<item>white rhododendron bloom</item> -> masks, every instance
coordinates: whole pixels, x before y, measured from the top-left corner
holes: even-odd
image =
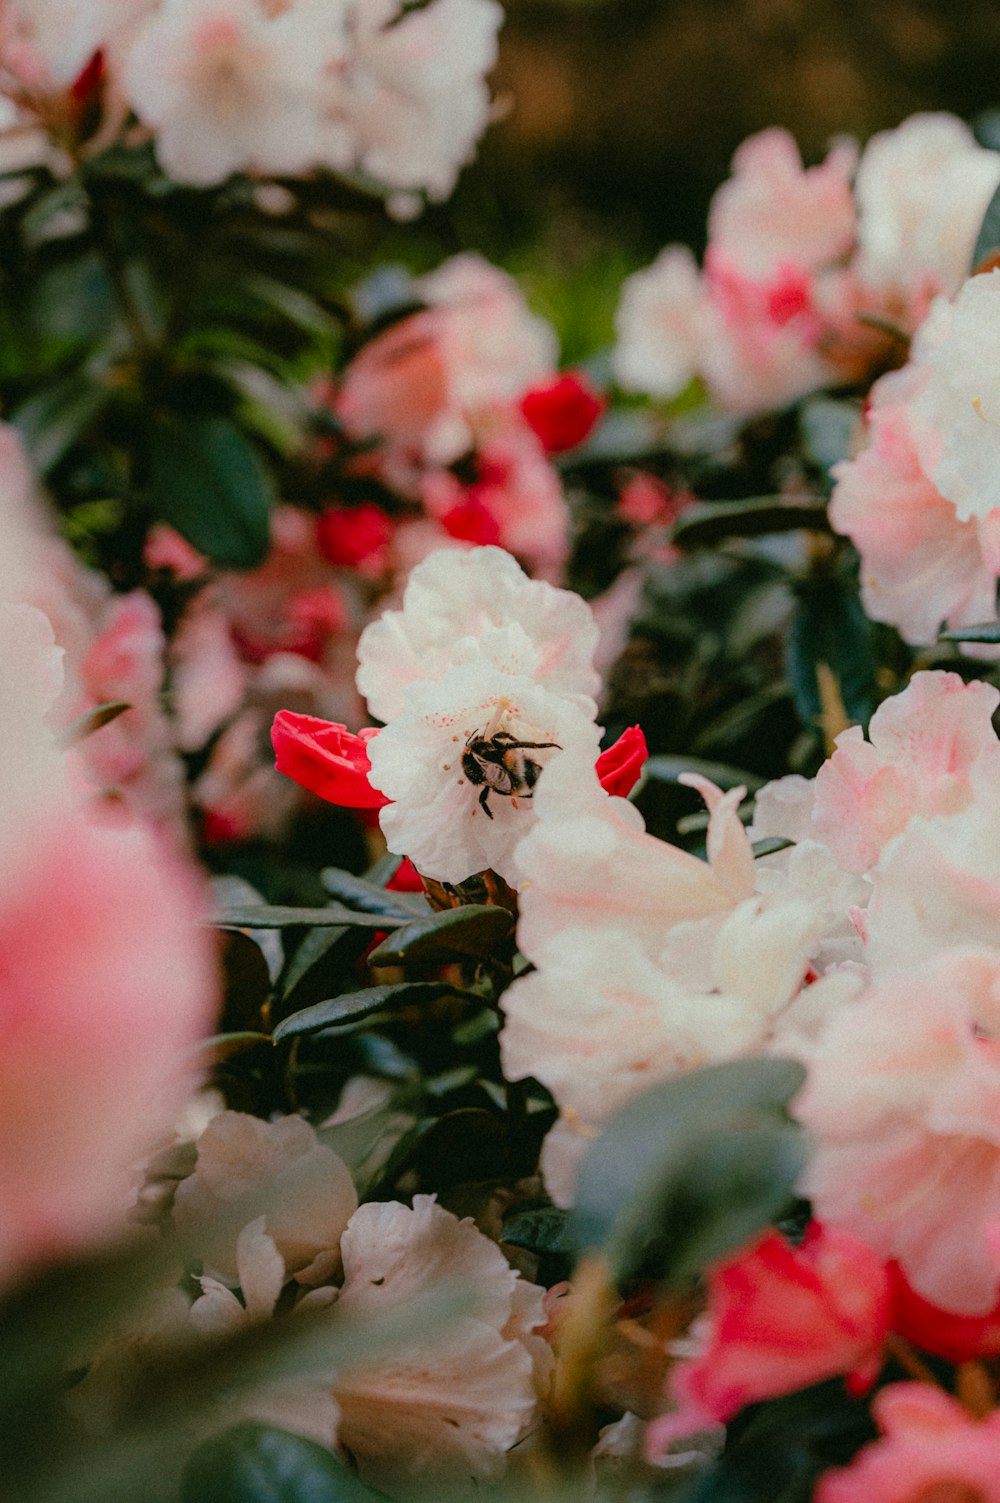
[[[854,185],[859,208],[857,274],[865,286],[898,303],[898,314],[918,323],[932,297],[939,293],[954,294],[968,275],[975,242],[989,201],[1000,184],[1000,155],[979,145],[966,125],[955,116],[941,113],[913,115],[898,128],[878,133],[869,140],[862,155]]]
[[[783,1010],[795,1001],[812,961],[830,946],[823,963],[849,958],[851,932],[848,911],[867,897],[866,885],[840,871],[827,850],[813,842],[794,853],[794,862],[756,863],[737,811],[742,788],[725,794],[700,778],[688,780],[702,792],[711,810],[706,862],[647,834],[634,806],[606,794],[581,758],[567,756],[554,763],[540,783],[536,826],[516,851],[523,879],[517,943],[536,968],[505,992],[501,1055],[507,1077],[535,1076],[551,1090],[562,1113],[542,1152],[547,1188],[559,1204],[570,1204],[577,1162],[607,1116],[642,1090],[676,1074],[765,1047]]]
[[[591,766],[598,753],[600,732],[594,722],[597,679],[592,663],[598,628],[581,598],[525,576],[512,557],[493,547],[466,552],[438,551],[412,571],[401,611],[388,611],[361,634],[357,682],[373,713],[388,724],[368,745],[372,785],[393,801],[379,815],[390,849],[410,857],[424,875],[455,883],[488,866],[512,883],[517,879],[514,850],[533,824],[532,801],[543,768],[567,750],[579,751]]]
[[[832,1012],[814,1046],[804,1054],[810,1077],[792,1108],[813,1139],[813,1153],[800,1184],[820,1219],[853,1232],[884,1257],[896,1257],[913,1289],[936,1305],[963,1315],[981,1315],[993,1308],[1000,1293],[1000,1271],[992,1246],[992,1231],[1000,1215],[1000,956],[995,949],[956,949],[941,954],[914,975],[880,984]]]
[[[711,313],[697,264],[688,247],[673,245],[664,249],[653,264],[625,278],[615,319],[616,340],[613,358],[616,379],[625,390],[644,392],[653,397],[669,399],[681,393],[701,367],[711,328]]]
[[[929,371],[925,386],[913,403],[922,463],[941,494],[953,503],[958,521],[987,520],[1000,503],[1000,376],[995,357],[1000,335],[1000,268],[968,279],[953,303],[935,302],[916,352]]]
[[[313,1128],[301,1117],[291,1116],[269,1123],[241,1112],[225,1111],[214,1117],[198,1140],[196,1170],[178,1186],[174,1211],[180,1225],[254,1196],[266,1210],[266,1233],[282,1260],[286,1273],[307,1284],[321,1284],[337,1265],[337,1250],[342,1233],[359,1202],[347,1165],[331,1149],[320,1143]],[[238,1235],[226,1227],[204,1253],[211,1272],[228,1285],[240,1283]]]
[[[349,21],[351,48],[346,62],[332,71],[327,90],[327,108],[334,137],[349,140],[351,163],[334,161],[332,165],[355,165],[381,183],[403,190],[424,190],[434,201],[447,198],[489,120],[490,100],[484,77],[496,63],[497,33],[504,14],[496,0],[437,0],[410,11],[401,0],[351,0]]]
[[[341,1243],[345,1280],[336,1308],[345,1319],[373,1318],[407,1306],[418,1297],[452,1288],[467,1290],[474,1301],[473,1313],[444,1323],[439,1339],[387,1353],[375,1364],[338,1374],[332,1390],[340,1411],[338,1442],[355,1460],[364,1480],[389,1489],[440,1486],[445,1478],[469,1484],[496,1479],[504,1470],[507,1452],[528,1433],[549,1383],[554,1358],[546,1342],[535,1333],[547,1322],[542,1290],[518,1278],[497,1247],[468,1220],[460,1220],[420,1194],[411,1208],[395,1203],[367,1203],[355,1213]]]
[[[340,22],[343,6],[292,5],[273,16],[259,0],[166,0],[146,22],[127,54],[122,77],[123,92],[141,120],[156,131],[157,155],[164,169],[178,180],[198,184],[213,184],[242,169],[297,174],[315,163],[319,154],[320,125],[319,90],[322,74],[341,57],[344,44]]]
[[[0,17],[0,50],[6,63],[29,89],[64,88],[71,85],[97,51],[116,41],[136,19],[154,8],[158,0],[5,0]]]

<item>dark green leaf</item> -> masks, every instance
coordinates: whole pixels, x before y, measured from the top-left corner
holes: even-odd
[[[817,665],[825,664],[834,676],[847,718],[865,726],[876,704],[875,668],[872,647],[871,626],[855,591],[833,578],[815,583],[802,592],[791,625],[787,653],[789,675],[798,712],[805,725],[820,724],[824,711]]]
[[[981,624],[960,627],[940,633],[939,640],[949,642],[969,642],[987,644],[995,644],[1000,643],[1000,622],[989,622]]]
[[[569,1212],[556,1206],[547,1206],[526,1210],[516,1211],[504,1221],[500,1240],[538,1254],[565,1253],[572,1251],[573,1241],[569,1231]]]
[[[500,943],[509,936],[513,927],[513,917],[506,909],[486,905],[468,905],[446,910],[407,924],[388,937],[368,958],[371,965],[399,964],[405,961],[421,961],[456,956],[486,957]],[[388,920],[378,921],[384,926]]]
[[[805,1069],[793,1060],[772,1058],[734,1061],[696,1071],[665,1084],[634,1101],[613,1116],[584,1161],[578,1181],[572,1226],[579,1247],[604,1247],[617,1276],[626,1278],[653,1254],[659,1275],[669,1283],[681,1282],[735,1248],[775,1218],[787,1202],[804,1160],[803,1135],[785,1119],[784,1106],[805,1080]]]
[[[288,906],[260,904],[220,909],[211,920],[215,927],[273,929],[292,926],[315,927],[344,926],[384,930],[402,925],[404,920],[381,915],[362,913],[340,906],[300,908]]]
[[[157,515],[177,528],[188,541],[220,567],[247,568],[262,562],[270,545],[270,514],[276,498],[272,476],[237,426],[223,417],[173,417],[160,419],[151,429],[149,448],[149,472],[151,500]]]
[[[313,970],[326,959],[349,931],[345,926],[315,928],[305,935],[288,964],[281,978],[282,997],[288,998]]]
[[[341,900],[350,908],[365,912],[410,920],[430,913],[429,903],[420,894],[389,891],[373,882],[336,868],[326,868],[319,874],[324,887],[331,896]]]
[[[49,384],[14,410],[11,420],[20,433],[36,470],[43,476],[48,474],[82,435],[104,405],[106,398],[105,390],[86,375],[78,373]]]
[[[683,773],[694,773],[707,778],[725,790],[743,785],[751,795],[763,785],[763,779],[752,773],[722,763],[685,756],[657,755],[649,758],[644,767],[645,777],[676,784]]]
[[[202,1445],[192,1456],[185,1471],[181,1493],[182,1503],[374,1503],[385,1496],[367,1487],[326,1449],[314,1441],[247,1421]]]
[[[671,540],[684,547],[700,547],[709,546],[732,537],[754,537],[800,529],[828,532],[829,528],[825,501],[796,502],[786,501],[779,497],[759,497],[727,502],[706,502],[691,507],[677,520],[671,531]]]
[[[287,1017],[274,1029],[273,1037],[275,1044],[287,1038],[309,1034],[357,1020],[387,1008],[427,1005],[445,996],[462,996],[480,1001],[477,993],[462,993],[441,983],[400,983],[369,988],[320,1002]]]
[[[75,745],[114,721],[123,713],[132,707],[128,701],[110,701],[97,706],[80,717],[67,727],[60,737],[61,745],[66,748]]]
[[[991,253],[1000,249],[1000,187],[998,187],[988,205],[977,237],[971,260],[970,271],[974,271]]]
[[[805,402],[800,411],[800,424],[807,454],[817,467],[826,472],[835,464],[850,457],[861,415],[860,406],[855,402],[823,397],[815,397]]]
[[[796,842],[785,838],[775,837],[769,837],[752,843],[752,851],[755,859],[771,855],[792,847]]]

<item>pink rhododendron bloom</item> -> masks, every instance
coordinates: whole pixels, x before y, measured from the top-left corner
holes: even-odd
[[[889,1282],[882,1259],[848,1233],[813,1222],[800,1246],[793,1248],[778,1232],[769,1231],[748,1249],[710,1271],[706,1339],[698,1355],[679,1364],[671,1374],[670,1393],[687,1410],[708,1421],[727,1422],[745,1405],[792,1392],[842,1373],[855,1393],[872,1385],[882,1366],[884,1345],[889,1329]]]
[[[981,681],[966,684],[955,674],[938,672],[917,672],[905,690],[884,701],[871,719],[868,742],[858,726],[839,734],[834,752],[817,774],[811,825],[816,837],[827,844],[846,871],[863,872],[872,867],[889,841],[904,830],[912,818],[953,814],[973,802],[972,768],[989,765],[1000,771],[1000,745],[990,719],[1000,703],[1000,692]]]
[[[709,216],[709,242],[744,276],[758,282],[769,282],[777,272],[792,268],[809,272],[827,267],[847,256],[853,247],[857,218],[850,184],[857,153],[851,144],[836,145],[821,165],[804,170],[796,142],[787,131],[774,127],[750,137],[738,148],[733,160],[731,177],[715,194]]]
[[[883,982],[830,1013],[816,1042],[802,1051],[810,1075],[792,1110],[813,1137],[814,1149],[800,1186],[821,1219],[856,1234],[882,1257],[896,1259],[913,1290],[936,1305],[962,1315],[979,1316],[991,1311],[1000,1295],[1000,1273],[991,1241],[1000,1203],[1000,956],[987,949],[948,949],[924,964],[919,973]]]
[[[476,1303],[472,1314],[446,1322],[438,1339],[384,1354],[376,1364],[338,1373],[331,1389],[340,1411],[338,1442],[356,1462],[363,1480],[394,1492],[401,1486],[440,1487],[448,1476],[485,1481],[502,1476],[508,1451],[527,1434],[552,1373],[552,1351],[536,1332],[547,1323],[542,1290],[518,1278],[497,1247],[468,1220],[461,1221],[421,1194],[410,1208],[394,1203],[367,1203],[354,1214],[341,1242],[345,1281],[336,1308],[344,1318],[361,1319],[408,1307],[411,1301],[439,1289],[470,1287]]]
[[[278,771],[327,801],[345,807],[372,809],[382,808],[389,801],[368,782],[371,768],[367,745],[378,732],[376,728],[367,728],[354,735],[343,726],[282,710],[275,718],[271,733]]]
[[[8,885],[0,911],[0,1013],[5,1041],[1,1114],[6,1148],[0,1178],[0,1278],[114,1235],[126,1206],[134,1166],[168,1124],[191,1084],[190,1048],[211,1023],[215,988],[209,935],[198,928],[199,908],[193,881],[139,830],[93,828],[76,812],[38,822],[31,852],[21,852],[17,886]]]
[[[879,132],[868,141],[861,158],[854,186],[859,211],[856,273],[866,288],[877,294],[882,309],[912,330],[920,323],[932,298],[939,293],[956,294],[969,272],[974,245],[989,201],[1000,182],[1000,157],[978,144],[967,126],[953,115],[915,114],[894,130]]]
[[[1000,1498],[1000,1413],[994,1411],[981,1420],[973,1420],[954,1398],[927,1383],[897,1383],[878,1392],[872,1408],[883,1435],[879,1440],[863,1448],[848,1467],[825,1472],[815,1492],[816,1503],[940,1503],[996,1503]]]
[[[828,509],[832,528],[850,538],[861,555],[862,600],[870,617],[896,626],[907,641],[917,644],[933,641],[943,622],[952,627],[983,622],[996,616],[996,583],[1000,568],[1000,511],[960,522],[953,503],[940,493],[921,461],[912,403],[927,382],[927,371],[919,362],[882,378],[873,386],[868,411],[868,442],[855,459],[833,467],[837,483]]]
[[[573,448],[584,441],[602,416],[606,404],[582,376],[574,373],[566,373],[550,381],[533,387],[520,399],[520,410],[547,453],[557,453]]]
[[[889,1264],[892,1299],[892,1329],[915,1347],[956,1364],[960,1364],[1000,1353],[1000,1302],[984,1316],[961,1316],[943,1309],[918,1295],[912,1288],[897,1265]]]

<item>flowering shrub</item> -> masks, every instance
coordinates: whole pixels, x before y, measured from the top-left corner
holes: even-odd
[[[925,114],[808,167],[783,129],[745,141],[710,208],[705,261],[674,245],[622,286],[614,349],[572,369],[514,277],[470,251],[407,270],[377,264],[383,236],[449,193],[487,124],[500,9],[494,0],[6,0],[0,4],[0,210],[10,354],[0,371],[0,691],[8,742],[0,804],[0,1119],[0,1405],[9,1496],[35,1503],[470,1499],[801,1503],[982,1503],[997,1496],[1000,1411],[1000,817],[997,418],[1000,157],[956,118]]]

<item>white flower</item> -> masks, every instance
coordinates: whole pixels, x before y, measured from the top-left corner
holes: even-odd
[[[942,495],[953,503],[958,520],[985,519],[1000,505],[1000,369],[995,358],[1000,338],[1000,269],[969,278],[951,306],[942,300],[935,303],[915,347],[915,356],[926,364],[930,372],[924,389],[912,404],[922,464]]]
[[[152,8],[154,0],[57,0],[6,0],[0,20],[0,44],[6,52],[12,51],[16,70],[16,46],[20,43],[36,64],[44,67],[48,87],[63,88],[71,85],[96,51],[105,47],[137,17]]]
[[[357,166],[380,182],[397,189],[426,191],[433,200],[446,199],[489,119],[490,99],[484,76],[496,63],[496,36],[504,14],[495,0],[435,0],[407,14],[401,0],[353,0],[351,19],[351,56],[345,67],[334,73],[328,91],[328,109],[333,129],[333,165],[340,165],[345,140]]]
[[[338,1374],[332,1389],[341,1413],[337,1442],[354,1458],[365,1481],[390,1489],[439,1486],[446,1480],[457,1486],[494,1479],[502,1473],[507,1453],[528,1431],[552,1369],[551,1351],[534,1332],[546,1322],[542,1290],[519,1279],[498,1250],[469,1220],[460,1221],[426,1196],[416,1196],[412,1209],[395,1203],[368,1203],[355,1213],[341,1243],[346,1280],[336,1308],[344,1319],[376,1318],[436,1290],[470,1287],[475,1299],[475,1313],[444,1323],[439,1338],[381,1356],[377,1363]]]
[[[214,1117],[198,1140],[198,1159],[194,1173],[178,1186],[174,1213],[182,1225],[245,1198],[255,1198],[266,1210],[266,1232],[286,1270],[301,1283],[320,1284],[335,1268],[340,1237],[358,1203],[353,1182],[344,1162],[330,1149],[320,1143],[312,1127],[301,1117],[289,1116],[269,1124],[247,1114],[227,1110]],[[210,1271],[228,1284],[240,1283],[238,1238],[227,1229],[202,1250]]]
[[[651,266],[630,275],[623,284],[620,303],[615,318],[616,340],[614,355],[614,375],[623,388],[667,400],[681,393],[701,367],[703,354],[711,329],[711,316],[707,296],[695,259],[686,246],[668,246]]]
[[[896,294],[919,316],[934,293],[956,293],[969,272],[974,243],[990,198],[1000,183],[1000,155],[978,145],[966,124],[948,114],[915,114],[894,130],[877,133],[865,146],[854,184],[859,211],[857,273],[866,285],[884,295]]]
[[[543,582],[529,579],[510,555],[492,546],[463,551],[444,549],[431,554],[411,572],[400,611],[388,611],[365,629],[359,642],[357,684],[374,716],[387,722],[406,708],[405,689],[412,683],[440,680],[452,665],[469,660],[486,660],[505,673],[530,677],[537,683],[591,711],[600,680],[591,663],[598,631],[587,605],[577,596]]]
[[[566,750],[584,750],[592,765],[599,752],[599,731],[590,714],[525,675],[505,672],[485,658],[452,667],[439,681],[413,684],[407,692],[406,707],[368,744],[372,784],[394,801],[381,811],[380,822],[391,851],[409,856],[423,874],[453,884],[489,867],[510,882],[517,881],[516,848],[533,823],[533,789],[543,767]]]
[[[320,153],[320,85],[324,72],[344,53],[343,0],[322,8],[300,0],[272,16],[258,0],[163,0],[161,7],[142,25],[123,62],[123,92],[141,120],[155,130],[157,155],[164,169],[179,181],[203,185],[217,183],[240,169],[294,174],[314,165]]]

